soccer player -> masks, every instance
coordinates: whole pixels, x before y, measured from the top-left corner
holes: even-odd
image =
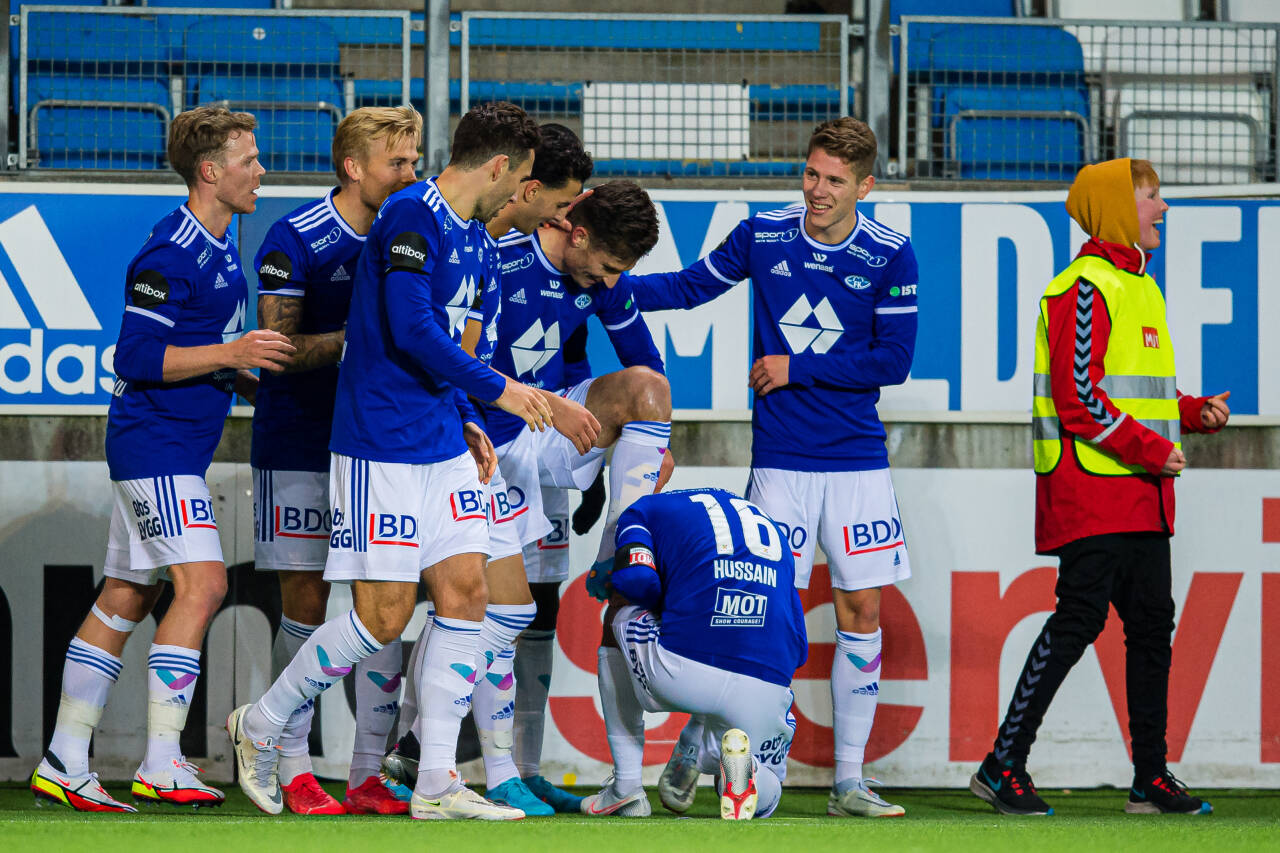
[[[322,579],[332,526],[328,503],[329,442],[343,335],[357,261],[380,205],[390,194],[413,184],[423,121],[412,107],[356,109],[340,122],[331,145],[339,186],[317,202],[308,202],[277,221],[268,232],[254,262],[260,281],[258,304],[259,326],[285,334],[298,350],[285,375],[262,377],[255,406],[251,457],[255,487],[255,563],[258,570],[278,572],[284,611],[273,652],[277,674],[323,621],[330,586]],[[323,790],[312,773],[308,739],[315,704],[309,700],[292,714],[281,735],[279,771],[285,807],[297,814],[406,813],[409,806],[395,799],[377,777],[386,739],[396,715],[401,681],[401,645],[396,639],[356,665],[356,736],[345,799],[341,804]]]
[[[595,188],[569,211],[566,228],[552,223],[529,235],[510,235],[501,240],[502,299],[492,363],[499,370],[584,405],[597,419],[601,428],[592,446],[583,446],[557,433],[525,433],[509,415],[490,410],[489,429],[505,479],[528,497],[531,511],[520,516],[523,543],[537,540],[551,530],[542,505],[540,485],[582,489],[589,487],[602,465],[605,448],[616,444],[610,466],[608,514],[597,560],[611,559],[616,518],[636,498],[652,492],[668,445],[670,430],[670,391],[659,354],[631,296],[629,286],[617,279],[657,243],[657,215],[647,194],[631,181],[612,181]],[[624,369],[568,386],[561,342],[570,339],[593,313],[599,316]]]
[[[117,378],[108,415],[106,453],[114,496],[103,588],[69,647],[63,673],[62,696],[52,740],[30,783],[35,794],[83,811],[132,812],[136,809],[109,796],[88,767],[88,749],[112,686],[122,669],[120,656],[131,633],[160,597],[163,579],[173,582],[174,599],[156,629],[149,656],[147,749],[131,786],[134,800],[196,806],[221,804],[224,794],[198,779],[198,769],[182,756],[179,741],[200,669],[200,652],[206,628],[220,606],[228,586],[213,505],[204,477],[222,433],[234,391],[252,399],[255,382],[251,369],[281,370],[296,351],[284,335],[266,329],[243,334],[248,291],[230,229],[233,214],[253,212],[263,169],[259,162],[252,115],[202,106],[178,115],[169,127],[168,160],[188,185],[188,200],[158,222],[126,271],[125,308],[113,363]]]
[[[869,790],[863,776],[863,755],[875,713],[881,667],[880,589],[910,576],[909,558],[889,469],[884,430],[876,410],[880,387],[904,382],[911,366],[917,325],[917,263],[908,238],[866,217],[856,206],[874,187],[875,136],[865,123],[847,117],[820,124],[810,138],[803,176],[804,203],[756,215],[741,222],[715,251],[682,272],[638,277],[631,280],[641,310],[688,308],[708,301],[749,276],[753,284],[754,361],[748,379],[754,393],[752,467],[748,497],[784,527],[797,563],[797,584],[807,588],[818,539],[830,563],[837,631],[831,680],[835,746],[835,775],[827,812],[834,816],[898,816],[904,811]],[[679,800],[697,778],[681,755],[695,744],[683,737],[664,773],[663,794]]]
[[[290,714],[401,634],[413,611],[419,578],[425,582],[437,612],[415,681],[422,734],[422,760],[409,812],[415,819],[519,819],[524,812],[485,800],[463,785],[455,769],[455,750],[461,719],[469,710],[476,673],[477,644],[487,596],[483,567],[489,545],[486,487],[494,452],[463,394],[494,403],[534,429],[546,428],[552,417],[542,394],[484,366],[457,346],[465,318],[486,273],[484,222],[496,216],[529,174],[539,131],[522,109],[508,103],[478,105],[461,118],[454,135],[450,162],[440,175],[391,195],[375,219],[357,268],[340,369],[331,442],[330,503],[334,521],[324,578],[353,583],[354,608],[317,628],[259,702],[235,709],[227,720],[243,791],[268,814],[282,811],[275,745]]]
[[[644,737],[643,711],[682,711],[693,715],[686,732],[698,732],[697,767],[715,775],[723,819],[767,818],[779,801],[795,724],[790,709],[794,698],[788,684],[808,656],[804,614],[795,585],[795,563],[784,529],[751,503],[721,489],[695,489],[641,497],[620,515],[616,532],[617,551],[612,566],[587,578],[593,592],[614,591],[598,655],[599,692],[615,769],[612,780],[582,804],[582,812],[591,815],[647,816],[651,808],[641,784]],[[687,810],[695,798],[691,789],[687,800],[673,807],[678,813]]]
[[[577,813],[580,798],[555,787],[540,777],[523,781],[512,760],[512,721],[516,684],[513,673],[514,640],[535,618],[536,605],[526,573],[517,519],[525,510],[526,501],[520,489],[508,486],[498,470],[490,483],[490,557],[485,572],[490,595],[481,632],[472,710],[485,763],[487,798],[519,808],[531,816],[553,814],[555,810]],[[530,178],[522,184],[513,201],[485,226],[494,241],[486,251],[493,264],[484,289],[470,310],[462,347],[488,364],[492,358],[501,298],[500,279],[496,239],[508,233],[531,234],[548,221],[560,217],[580,193],[593,165],[576,134],[559,124],[543,124]],[[399,785],[412,786],[418,754],[417,736],[411,729],[417,709],[407,702],[402,714],[401,737],[384,764],[384,774]],[[545,391],[558,430],[569,432],[583,451],[591,446],[600,427],[593,417],[577,404]],[[490,337],[478,348],[483,329]]]

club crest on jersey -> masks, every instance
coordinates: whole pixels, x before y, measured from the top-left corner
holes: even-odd
[[[200,498],[193,498],[180,500],[180,508],[183,527],[188,529],[199,528],[218,530],[211,500]]]
[[[483,520],[487,518],[487,503],[483,489],[466,489],[450,493],[449,500],[451,513],[454,521],[460,521],[478,519]]]
[[[850,288],[854,290],[865,290],[871,286],[870,280],[864,277],[856,275],[851,275],[844,278],[844,283]]]
[[[411,515],[387,513],[368,513],[368,545],[386,545],[418,548],[417,535],[417,519]]]
[[[887,550],[902,547],[904,543],[902,528],[899,518],[894,517],[887,519],[880,519],[848,525],[843,528],[846,553],[851,556]]]
[[[765,623],[768,600],[764,594],[750,593],[735,589],[718,587],[716,591],[716,603],[710,624],[714,627],[762,627]]]
[[[575,300],[574,305],[580,310],[585,310],[592,303],[592,297],[587,294],[580,294]]]

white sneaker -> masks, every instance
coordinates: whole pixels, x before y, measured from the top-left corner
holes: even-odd
[[[834,787],[830,794],[827,807],[828,816],[891,817],[904,816],[905,810],[900,806],[888,803],[868,788],[868,780],[863,779],[842,793],[837,793]]]
[[[170,766],[158,772],[145,773],[141,766],[135,775],[132,786],[132,795],[137,803],[163,803],[184,806],[221,806],[225,799],[223,792],[201,781],[196,774],[200,772],[198,767],[187,761],[185,757],[170,760]]]
[[[523,810],[506,805],[493,802],[464,786],[461,781],[455,779],[453,785],[442,794],[429,798],[414,792],[410,802],[411,818],[423,820],[484,820],[488,821],[519,820],[527,816]]]
[[[747,820],[754,816],[758,799],[754,776],[754,760],[751,753],[749,737],[744,731],[734,728],[726,731],[721,740],[720,776],[723,789],[720,798],[721,819],[729,820]]]
[[[243,716],[251,706],[247,704],[234,709],[226,720],[226,728],[235,754],[239,786],[254,805],[267,814],[276,815],[283,811],[283,800],[277,772],[279,748],[272,739],[255,741],[245,735],[242,726]]]
[[[665,808],[680,815],[688,810],[695,800],[697,783],[701,774],[699,770],[699,748],[696,744],[683,750],[678,742],[659,778],[658,787],[661,802]]]
[[[652,815],[651,806],[643,787],[639,787],[629,793],[623,794],[617,791],[615,780],[611,776],[600,791],[583,799],[579,809],[584,814],[595,816],[646,817]]]
[[[132,806],[116,800],[102,788],[96,773],[91,772],[81,775],[71,775],[58,771],[45,756],[33,773],[29,786],[36,797],[36,806],[41,806],[50,801],[64,805],[77,811],[131,813],[138,811]]]

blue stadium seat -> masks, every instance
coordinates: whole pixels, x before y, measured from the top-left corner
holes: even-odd
[[[1089,103],[1081,45],[1071,33],[1057,27],[965,24],[926,24],[912,27],[908,38],[908,85],[928,87],[929,125],[933,130],[936,160],[945,160],[951,177],[1033,180],[1069,180],[1090,157]]]
[[[277,0],[145,0],[145,5],[149,7],[164,8],[193,8],[240,9],[256,10],[277,8]]]
[[[171,113],[170,74],[175,53],[152,17],[117,14],[47,12],[28,15],[28,76],[27,109],[29,161],[42,168],[162,168],[165,160],[164,147]],[[20,79],[14,78],[15,108],[19,108]]]
[[[262,164],[270,171],[327,171],[330,167],[332,137],[343,115],[341,107],[342,93],[340,85],[332,79],[278,78],[209,75],[198,79],[196,83],[199,104],[217,104],[254,113],[259,123],[255,134]]]
[[[43,168],[156,169],[165,166],[168,125],[171,117],[166,105],[169,93],[167,83],[152,79],[100,79],[34,74],[28,77],[29,109],[29,159],[33,165]]]
[[[333,29],[324,19],[272,17],[231,18],[210,16],[188,26],[185,39],[185,69],[188,104],[217,104],[254,113],[260,123],[256,135],[264,166],[273,171],[328,171],[332,135],[343,114],[343,92],[339,66],[339,45]]]

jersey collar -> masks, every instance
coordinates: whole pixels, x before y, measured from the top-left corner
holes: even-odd
[[[342,230],[351,237],[361,242],[365,242],[368,235],[362,235],[355,232],[336,208],[333,202],[334,195],[339,191],[340,187],[331,189],[324,199],[327,210],[332,219],[334,219]]]
[[[219,240],[212,235],[203,225],[200,221],[191,211],[185,202],[179,208],[183,214],[206,239],[217,248],[224,251],[229,247],[230,243],[229,237]],[[229,227],[227,233],[229,236],[232,228]]]
[[[541,247],[536,231],[530,235],[530,242],[536,257],[547,271],[554,275],[563,277],[565,274],[554,266],[546,257]]]
[[[862,229],[864,218],[862,211],[855,209],[856,219],[855,227],[847,238],[838,244],[829,244],[823,243],[809,236],[804,226],[807,219],[808,213],[806,208],[802,214],[800,233],[807,243],[812,247],[823,251],[832,252],[843,250],[853,243],[854,239]]]
[[[435,196],[439,198],[444,208],[459,227],[465,230],[469,227],[469,222],[460,217],[440,192],[436,182],[436,176],[426,180],[427,188],[422,197],[425,203],[429,197]]]
[[[1136,247],[1132,247],[1106,241],[1093,237],[1088,240],[1081,248],[1077,257],[1088,255],[1102,257],[1110,262],[1119,269],[1138,275],[1143,275],[1151,254],[1140,250]]]

